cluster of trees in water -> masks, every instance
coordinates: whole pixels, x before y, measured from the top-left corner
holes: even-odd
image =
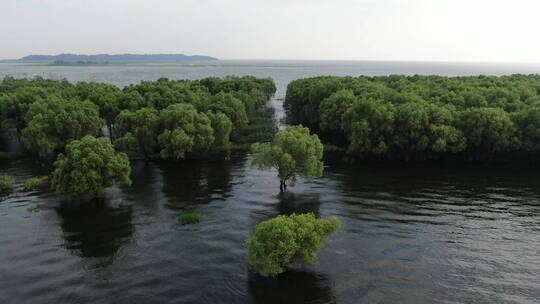
[[[310,180],[322,174],[323,147],[319,139],[306,128],[299,126],[291,126],[280,132],[272,140],[275,130],[272,114],[265,110],[267,101],[277,90],[272,80],[249,77],[208,78],[194,81],[171,81],[165,78],[129,86],[121,89],[109,84],[81,82],[76,84],[39,78],[31,79],[16,79],[7,77],[0,84],[0,116],[3,130],[14,132],[28,153],[45,162],[54,160],[52,175],[29,178],[22,187],[26,191],[52,187],[57,193],[70,195],[87,200],[95,197],[107,188],[120,182],[131,184],[131,168],[129,158],[142,157],[147,160],[158,156],[163,159],[184,159],[187,153],[198,153],[229,148],[231,138],[241,142],[263,141],[252,146],[254,157],[253,164],[262,169],[275,168],[278,172],[281,192],[286,188],[286,181],[302,177]],[[337,230],[341,224],[337,218],[318,219],[312,214],[283,216],[259,223],[254,234],[248,241],[249,263],[263,275],[276,276],[298,262],[311,264],[316,262],[318,252],[324,244],[324,238]],[[0,173],[0,194],[13,188],[14,178]],[[180,224],[193,224],[200,221],[200,215],[187,213],[180,217]],[[106,125],[108,137],[101,136]]]
[[[247,76],[173,81],[163,78],[156,81],[144,81],[139,84],[127,86],[122,89],[110,84],[89,82],[71,83],[65,80],[60,81],[40,78],[26,79],[4,78],[0,85],[0,117],[4,131],[15,133],[28,153],[47,163],[55,160],[51,183],[56,192],[81,195],[98,193],[119,181],[129,182],[130,167],[128,158],[149,158],[178,159],[185,158],[186,154],[229,149],[231,139],[240,142],[269,141],[275,132],[273,116],[266,103],[276,90],[274,82],[270,79],[261,79]],[[102,138],[104,133],[108,133],[109,138]],[[102,132],[106,125],[108,132]]]
[[[443,159],[487,160],[523,158],[535,159],[540,151],[540,75],[484,76],[451,77],[437,76],[403,76],[396,75],[375,77],[319,77],[295,80],[289,84],[284,105],[289,123],[302,124],[318,134],[326,143],[346,148],[349,153],[367,159],[391,159],[410,160]]]
[[[152,158],[160,154],[162,158],[183,158],[187,152],[219,149],[227,146],[231,138],[241,141],[248,135],[255,139],[268,139],[273,135],[274,123],[266,105],[267,100],[275,91],[275,85],[271,79],[259,79],[252,77],[207,78],[193,81],[185,80],[173,81],[163,78],[156,81],[144,81],[139,84],[127,86],[122,89],[110,84],[89,82],[70,83],[64,80],[60,81],[39,78],[29,79],[16,79],[7,77],[0,84],[0,116],[4,130],[14,130],[28,152],[43,158],[54,157],[72,140],[80,139],[87,135],[98,137],[102,135],[102,126],[108,126],[109,135],[116,148],[127,153],[132,157]]]

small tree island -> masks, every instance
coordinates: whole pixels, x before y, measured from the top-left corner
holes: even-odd
[[[75,140],[66,145],[66,154],[60,154],[54,164],[55,169],[52,174],[52,187],[57,193],[74,195],[78,197],[84,197],[93,198],[107,188],[121,182],[131,184],[130,176],[131,170],[130,164],[127,155],[121,152],[116,152],[107,138],[96,138],[92,136],[86,136],[79,140]]]
[[[336,217],[331,217],[327,219],[317,219],[312,213],[298,215],[294,214],[289,216],[285,215],[280,215],[272,219],[259,223],[253,236],[247,241],[249,252],[248,260],[250,264],[263,275],[273,277],[283,272],[288,268],[297,263],[313,264],[317,262],[319,250],[324,246],[324,238],[331,234],[335,233],[341,226],[341,221]]]

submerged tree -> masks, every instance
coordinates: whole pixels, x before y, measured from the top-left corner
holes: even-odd
[[[4,173],[0,173],[0,194],[4,194],[12,190],[13,189],[14,179],[13,177],[9,175]]]
[[[318,219],[311,213],[298,215],[294,214],[289,216],[285,215],[280,215],[272,219],[259,223],[256,228],[254,235],[247,241],[249,253],[248,262],[263,275],[268,276],[276,276],[297,263],[313,264],[317,262],[319,250],[324,246],[324,238],[340,229],[341,223],[337,217],[332,217],[328,219]]]
[[[322,175],[323,169],[323,164],[322,160],[323,152],[323,147],[317,135],[311,135],[309,129],[301,126],[291,126],[280,132],[275,136],[271,145],[265,144],[257,143],[252,146],[253,158],[253,165],[261,169],[275,168],[278,172],[278,176],[280,180],[280,192],[286,190],[286,182],[289,180],[294,180],[299,176],[311,181],[316,177]]]
[[[29,178],[24,182],[23,186],[23,190],[26,191],[30,191],[47,189],[50,185],[50,180],[49,176],[36,176],[34,177]]]
[[[92,197],[102,192],[108,187],[120,182],[131,183],[130,176],[131,170],[128,158],[126,153],[116,152],[107,138],[96,138],[92,136],[86,136],[79,140],[75,140],[66,145],[66,154],[60,154],[54,164],[55,168],[52,175],[52,187],[57,193],[70,194],[77,196],[88,196]]]

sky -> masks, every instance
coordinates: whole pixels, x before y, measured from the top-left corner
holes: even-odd
[[[474,61],[497,62],[540,62],[540,1],[535,0],[272,0],[27,0],[0,0],[0,59],[11,59],[33,54],[78,53],[82,54],[119,53],[177,53],[207,55],[225,59],[385,60],[408,61]]]

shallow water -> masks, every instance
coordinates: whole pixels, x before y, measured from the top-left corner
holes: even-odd
[[[158,162],[133,164],[133,186],[111,188],[100,203],[85,205],[48,193],[22,192],[21,185],[26,177],[43,173],[30,160],[0,161],[0,170],[16,176],[17,189],[0,201],[0,303],[473,303],[538,303],[540,297],[540,183],[538,169],[525,167],[440,164],[347,164],[329,157],[326,162],[325,175],[312,183],[299,182],[281,196],[275,173],[252,170],[247,153],[234,152],[229,160],[172,163]],[[336,215],[343,221],[342,229],[328,239],[318,264],[289,272],[275,279],[265,279],[252,272],[246,264],[247,248],[245,242],[258,222],[275,216],[295,212],[312,212],[321,217]],[[154,74],[121,70],[112,75],[108,67],[53,67],[68,70],[64,76],[77,81],[73,75],[117,78],[113,83],[121,84],[128,79],[155,79]],[[263,70],[273,69],[280,88],[273,105],[277,107],[289,77],[304,75],[299,67],[271,67]],[[193,211],[202,214],[202,223],[184,227],[178,223],[179,214]],[[259,76],[256,72],[234,67],[227,68]],[[230,70],[206,71],[217,75],[230,74]],[[189,78],[181,70],[176,78]],[[28,208],[37,206],[39,212],[30,212]]]
[[[325,176],[311,184],[299,183],[282,196],[273,172],[262,172],[251,169],[247,155],[235,152],[230,160],[193,162],[172,165],[168,163],[134,163],[132,188],[110,188],[101,204],[83,205],[50,194],[24,193],[20,189],[0,203],[0,282],[2,303],[66,303],[81,302],[104,303],[369,303],[378,301],[409,303],[498,302],[535,303],[540,297],[540,240],[540,192],[538,174],[501,168],[412,165],[346,165],[328,160]],[[289,273],[275,280],[264,279],[251,272],[246,263],[247,250],[245,242],[257,223],[274,215],[312,211],[319,216],[337,215],[343,222],[343,229],[329,239],[320,256],[319,264]],[[39,170],[25,161],[1,162],[1,168],[16,176],[19,183]],[[202,223],[191,226],[181,226],[177,217],[188,210],[202,214]],[[37,205],[39,212],[27,211]]]

